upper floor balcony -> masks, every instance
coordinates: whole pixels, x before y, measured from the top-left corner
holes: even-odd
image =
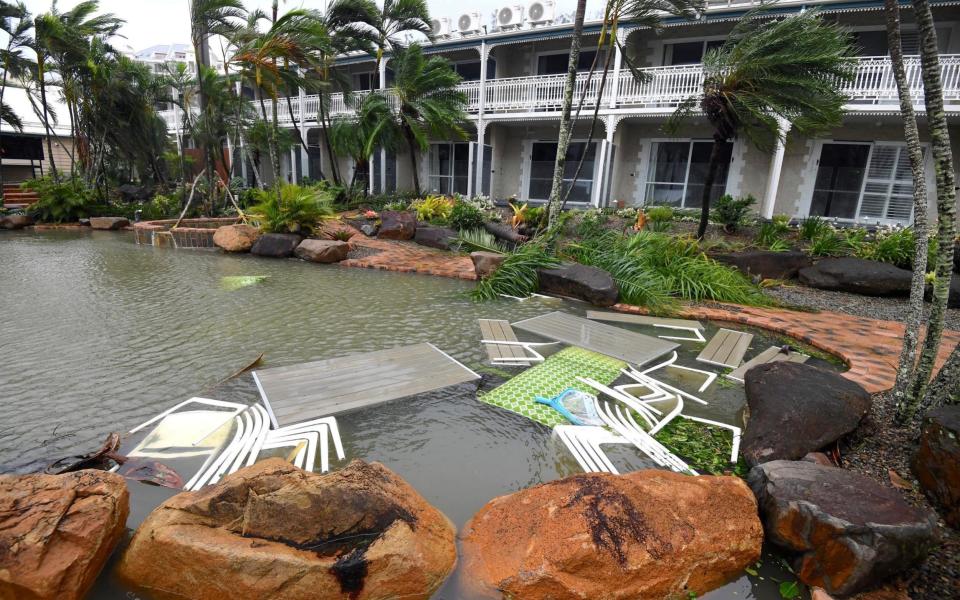
[[[575,101],[585,96],[585,107],[595,108],[599,100],[602,109],[628,114],[669,114],[684,100],[702,89],[704,73],[701,64],[646,68],[642,70],[650,76],[639,82],[629,70],[609,75],[602,96],[599,92],[601,75],[595,73],[591,80],[585,72],[578,76],[574,95]],[[482,86],[480,81],[463,82],[459,87],[467,96],[468,112],[475,117],[481,110],[488,117],[557,112],[561,109],[566,75],[540,75],[523,77],[489,79]],[[858,59],[853,80],[843,84],[843,89],[850,100],[847,108],[851,111],[889,110],[899,111],[898,95],[889,57],[864,57]],[[316,123],[319,112],[319,96],[306,95],[302,108],[299,96],[280,100],[277,107],[279,121],[284,124],[299,123],[304,119],[309,123]],[[960,109],[960,55],[942,55],[940,59],[943,88],[946,103]],[[921,107],[923,90],[919,57],[907,57],[905,61],[907,79],[915,102]],[[354,111],[341,94],[332,94],[328,116],[334,118],[349,115]],[[165,111],[162,115],[171,129],[176,127],[179,111]],[[354,102],[360,97],[368,92],[356,92]],[[268,114],[272,114],[272,104],[267,102]]]

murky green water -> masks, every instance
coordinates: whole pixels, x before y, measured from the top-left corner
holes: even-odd
[[[481,388],[495,387],[502,379],[486,368],[476,318],[519,320],[558,309],[581,314],[583,305],[551,299],[476,305],[463,296],[471,284],[453,280],[212,253],[136,246],[129,235],[107,232],[1,233],[0,242],[0,472],[31,470],[61,456],[97,448],[109,431],[125,431],[183,399],[196,395],[252,403],[258,397],[249,375],[211,390],[212,385],[265,352],[265,367],[290,364],[428,341],[485,375]],[[385,462],[460,527],[492,497],[580,471],[570,455],[541,425],[476,401],[477,384],[467,384],[337,417],[348,457]],[[702,396],[711,406],[689,408],[698,415],[737,424],[744,397],[740,386],[715,384]],[[762,578],[744,578],[707,596],[712,599],[779,598],[773,578],[787,577],[767,559]],[[132,528],[167,495],[166,490],[133,484]],[[127,598],[107,571],[91,596],[95,598]],[[223,276],[267,275],[257,284],[231,290],[221,286]],[[700,346],[686,343],[680,363],[691,365]],[[436,597],[461,600],[453,579]],[[771,338],[757,337],[751,353],[778,342]],[[637,456],[622,456],[625,465],[643,465]]]

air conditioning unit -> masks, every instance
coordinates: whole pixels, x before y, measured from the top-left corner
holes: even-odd
[[[543,0],[541,1],[535,1],[528,4],[526,10],[527,22],[531,25],[539,25],[552,23],[555,16],[555,2],[552,0]]]
[[[512,6],[505,6],[498,10],[497,15],[497,24],[500,29],[510,29],[522,27],[523,22],[523,5],[514,5]]]
[[[436,37],[448,37],[451,33],[452,30],[451,25],[451,20],[445,16],[440,18],[431,20],[431,26],[432,34]]]
[[[457,24],[460,34],[465,35],[479,33],[482,27],[481,20],[481,13],[476,11],[474,12],[461,14],[458,19]]]

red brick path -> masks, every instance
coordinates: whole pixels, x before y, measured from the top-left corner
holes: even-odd
[[[457,255],[444,251],[422,246],[409,242],[368,238],[360,234],[351,238],[350,244],[355,248],[378,252],[361,258],[353,258],[342,261],[340,265],[350,267],[359,267],[399,272],[428,274],[438,276],[468,280],[476,280],[476,275],[472,261],[468,256]]]
[[[878,320],[827,311],[812,313],[776,309],[722,305],[709,306],[687,305],[678,312],[682,317],[741,323],[787,335],[838,356],[848,364],[849,369],[844,376],[858,383],[872,394],[891,389],[895,382],[904,329],[903,323]],[[960,332],[949,331],[945,333],[938,360],[938,368],[960,340]],[[647,309],[630,305],[619,304],[612,308],[623,312],[645,314]]]

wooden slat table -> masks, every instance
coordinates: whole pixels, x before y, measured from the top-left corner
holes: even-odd
[[[496,364],[502,365],[507,364],[529,364],[530,360],[522,346],[506,344],[489,344],[485,344],[489,359]],[[478,319],[482,340],[491,340],[517,342],[518,340],[508,321],[504,320]]]
[[[676,327],[704,330],[703,324],[698,321],[682,319],[670,318],[656,317],[626,313],[595,311],[587,311],[586,315],[588,319],[600,321],[647,325],[665,325]]]
[[[696,360],[709,364],[731,368],[738,368],[746,353],[753,338],[753,334],[726,329],[720,329],[717,333],[707,344]]]
[[[254,371],[253,376],[275,428],[332,415],[479,379],[478,375],[431,344],[424,343],[380,351],[353,355],[295,365]]]
[[[515,328],[578,347],[583,348],[626,361],[636,366],[640,366],[664,355],[678,348],[679,344],[648,336],[562,312],[555,312],[518,322],[513,324]]]
[[[784,354],[780,347],[772,346],[742,365],[732,372],[725,376],[729,379],[743,383],[745,373],[752,368],[761,364],[785,361],[799,363],[805,363],[809,358],[809,356],[796,352],[791,351],[789,354]]]

